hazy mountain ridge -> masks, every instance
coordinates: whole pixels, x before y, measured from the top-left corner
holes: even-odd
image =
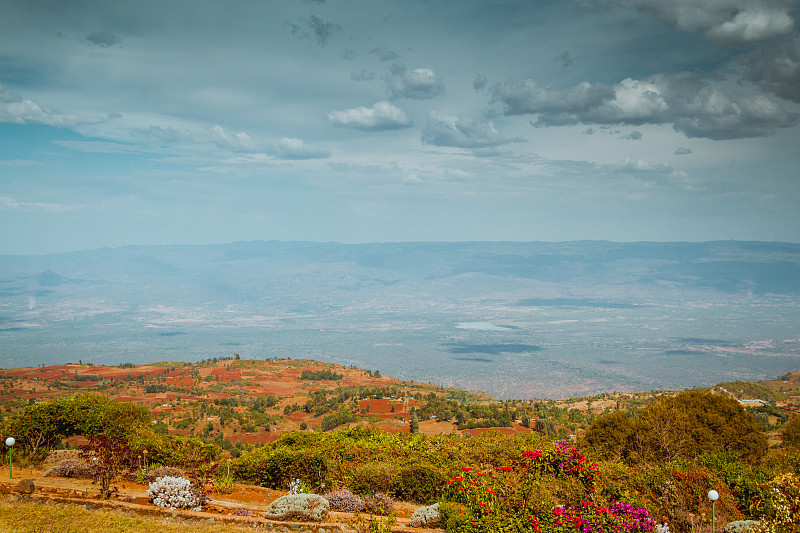
[[[697,243],[532,242],[394,243],[356,244],[256,241],[218,245],[138,246],[41,256],[0,256],[0,367],[19,366],[21,357],[48,364],[80,359],[144,362],[168,357],[187,360],[226,355],[232,345],[248,357],[306,357],[380,369],[399,377],[486,391],[499,397],[578,395],[609,388],[623,390],[688,386],[740,379],[760,379],[796,368],[798,327],[794,318],[800,294],[800,244],[728,241]],[[689,373],[695,365],[722,366],[699,384],[675,377],[665,356],[679,359]],[[687,342],[683,339],[718,339],[718,344]]]

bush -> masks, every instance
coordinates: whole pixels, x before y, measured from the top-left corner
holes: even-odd
[[[355,492],[359,494],[370,494],[374,492],[390,493],[393,489],[396,475],[396,469],[393,464],[372,462],[360,466],[354,471],[352,481],[350,485]]]
[[[94,473],[92,467],[87,463],[85,461],[73,459],[69,459],[61,462],[60,464],[53,468],[52,475],[59,477],[70,478],[92,478]]]
[[[321,456],[283,448],[274,449],[270,448],[260,448],[250,453],[246,453],[231,462],[231,470],[236,478],[251,483],[278,489],[288,489],[293,479],[299,479],[308,486],[313,487],[319,486],[325,478],[328,469],[326,459]]]
[[[360,497],[356,495],[348,488],[342,488],[325,493],[323,497],[329,502],[331,510],[343,512],[350,512],[352,513],[364,511],[364,502]]]
[[[394,509],[394,500],[386,494],[381,492],[377,492],[370,496],[363,497],[364,511],[375,515],[384,516],[390,515]]]
[[[172,509],[181,509],[197,511],[201,511],[202,507],[206,500],[204,492],[185,478],[165,476],[150,484],[148,494],[153,504],[159,507],[164,507]]]
[[[436,471],[433,467],[428,465],[413,464],[402,467],[395,480],[395,484],[392,493],[397,497],[403,500],[421,503],[430,503],[438,500],[442,493],[446,479],[444,475]]]

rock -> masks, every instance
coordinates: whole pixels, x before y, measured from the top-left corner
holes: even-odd
[[[297,494],[295,495],[286,495],[272,502],[268,507],[265,515],[267,519],[286,521],[291,520],[320,522],[328,515],[329,507],[329,502],[324,498],[320,496],[312,494]]]
[[[55,467],[50,467],[44,472],[43,477],[50,477],[55,469]]]
[[[760,523],[758,521],[750,520],[742,520],[728,523],[724,529],[724,533],[746,533],[752,528],[753,528]]]
[[[23,494],[30,494],[35,491],[35,487],[34,483],[32,479],[24,479],[19,482],[18,487],[19,492]]]
[[[438,527],[440,523],[439,504],[437,503],[433,505],[419,508],[412,516],[409,523],[410,527],[427,528],[433,528]]]

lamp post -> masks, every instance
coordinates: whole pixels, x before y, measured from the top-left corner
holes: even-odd
[[[715,531],[715,503],[717,499],[718,501],[719,495],[716,490],[710,490],[708,493],[708,497],[712,503],[712,533],[716,532]]]
[[[9,448],[9,475],[10,479],[13,479],[13,475],[12,458],[13,447],[17,441],[12,437],[8,437],[5,441],[6,446]]]

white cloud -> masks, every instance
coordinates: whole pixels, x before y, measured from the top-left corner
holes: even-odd
[[[254,151],[255,144],[251,137],[245,132],[233,132],[219,125],[206,128],[190,128],[179,130],[169,126],[164,127],[152,125],[148,128],[131,130],[131,135],[135,138],[143,138],[152,140],[163,145],[177,145],[187,143],[213,144],[223,151],[241,152]]]
[[[704,31],[707,38],[721,45],[730,46],[744,45],[767,40],[791,32],[794,22],[790,15],[794,2],[786,0],[620,0],[621,5],[638,9],[684,31]]]
[[[61,213],[75,210],[77,207],[64,204],[33,202],[22,202],[10,197],[0,197],[0,210],[45,212],[50,213]]]
[[[445,90],[444,84],[433,70],[428,68],[419,68],[408,70],[404,67],[399,65],[392,66],[392,74],[387,80],[389,91],[395,98],[422,99],[431,99],[441,96]]]
[[[360,107],[331,112],[327,115],[329,120],[334,126],[370,131],[377,131],[399,129],[410,127],[412,123],[406,112],[390,103],[385,101],[374,103],[372,107]]]
[[[0,123],[25,124],[35,124],[46,125],[55,127],[70,128],[86,124],[97,124],[107,121],[107,118],[94,117],[59,113],[43,107],[31,99],[27,99],[14,92],[7,89],[0,85]]]
[[[278,143],[274,152],[277,157],[284,159],[315,159],[328,157],[331,154],[326,150],[311,147],[305,144],[303,140],[298,138],[291,138],[283,137]]]
[[[476,122],[449,115],[433,112],[428,115],[426,125],[422,132],[422,143],[427,144],[465,148],[481,148],[494,147],[512,142],[513,141],[501,135],[491,121],[485,122]]]

